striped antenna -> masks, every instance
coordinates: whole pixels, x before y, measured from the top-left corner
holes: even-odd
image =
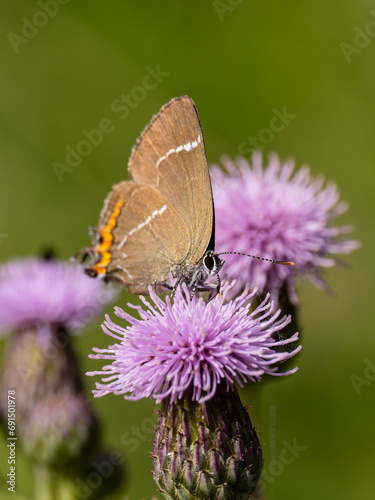
[[[293,262],[289,261],[282,261],[264,258],[262,257],[251,255],[239,252],[231,251],[227,252],[222,252],[216,255],[233,254],[234,254],[246,256],[256,259],[270,262],[283,265],[295,265]]]

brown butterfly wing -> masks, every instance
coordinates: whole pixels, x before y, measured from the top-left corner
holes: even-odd
[[[96,230],[98,244],[92,249],[97,256],[96,260],[90,267],[95,273],[104,274],[106,278],[114,279],[120,281],[127,286],[128,290],[133,293],[148,293],[147,286],[157,281],[163,282],[168,281],[170,269],[177,260],[181,260],[188,253],[189,243],[189,234],[184,222],[175,210],[155,188],[130,181],[124,181],[114,186],[106,200],[101,215],[100,223]],[[171,231],[173,227],[173,238]]]
[[[211,186],[208,170],[202,131],[197,111],[194,102],[187,96],[175,98],[163,107],[144,131],[133,150],[129,163],[129,170],[134,182],[152,187],[164,197],[169,207],[173,207],[184,222],[188,232],[187,238],[188,248],[183,260],[175,263],[196,264],[203,256],[210,242],[213,229],[213,206]],[[172,224],[169,228],[169,241],[177,237],[177,228]]]

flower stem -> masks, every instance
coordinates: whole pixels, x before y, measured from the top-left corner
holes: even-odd
[[[34,463],[34,500],[55,500],[55,497],[53,493],[53,475],[50,469],[43,464]]]
[[[57,488],[57,499],[60,500],[74,500],[77,498],[76,494],[76,490],[75,486],[73,482],[70,478],[65,475],[61,475],[58,477]]]

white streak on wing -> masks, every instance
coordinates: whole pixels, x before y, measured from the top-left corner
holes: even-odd
[[[126,268],[118,264],[117,266],[116,264],[116,268],[126,273],[130,279],[133,279],[133,277],[128,271]]]
[[[124,245],[128,238],[130,236],[150,223],[156,216],[161,215],[162,215],[167,208],[167,206],[165,205],[158,210],[154,210],[151,215],[147,217],[145,221],[141,222],[139,225],[132,229],[127,233],[119,244],[118,249],[122,248],[123,244]]]
[[[121,242],[119,243],[118,248],[119,249],[121,249],[127,240],[128,238],[128,234],[126,234]]]
[[[201,142],[201,137],[199,133],[198,136],[196,140],[192,142],[189,142],[183,145],[178,146],[177,148],[173,148],[168,151],[165,155],[160,158],[159,159],[156,164],[156,168],[158,168],[161,162],[165,160],[168,156],[174,153],[178,153],[184,150],[187,152],[189,152],[197,147],[200,142]]]

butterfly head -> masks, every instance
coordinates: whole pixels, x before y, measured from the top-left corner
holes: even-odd
[[[216,253],[212,250],[208,250],[205,254],[202,261],[202,265],[206,274],[206,278],[213,275],[218,275],[219,272],[224,264],[224,260],[223,262]]]

